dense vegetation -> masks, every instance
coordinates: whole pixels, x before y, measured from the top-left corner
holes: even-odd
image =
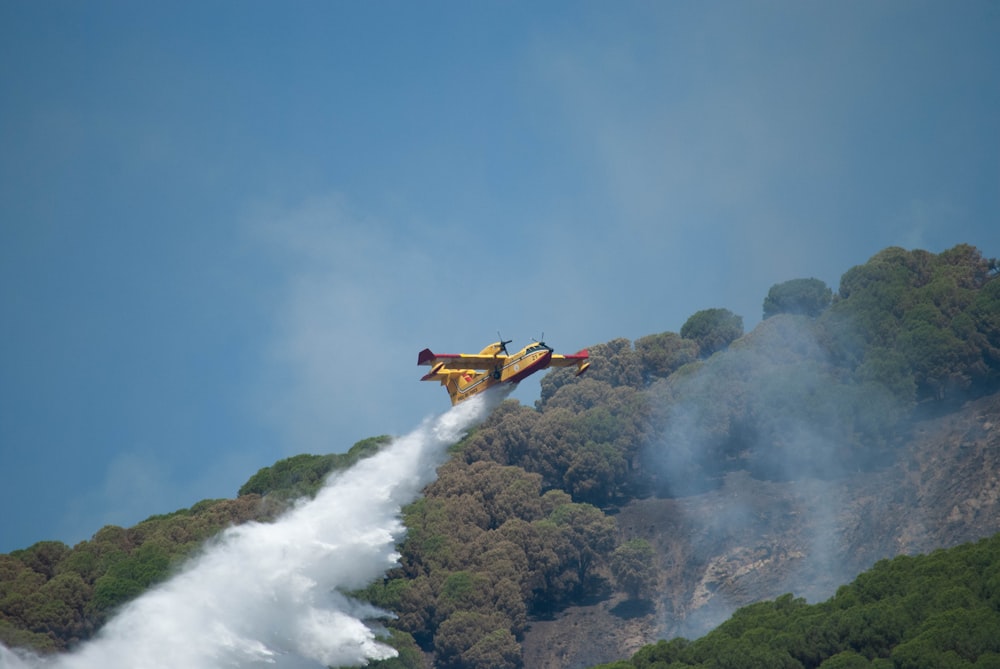
[[[622,542],[609,509],[649,494],[676,496],[715,487],[727,472],[744,470],[761,479],[836,475],[880,465],[895,446],[900,423],[923,411],[1000,388],[1000,284],[997,265],[968,244],[939,254],[890,248],[845,273],[836,294],[817,279],[798,279],[773,286],[763,304],[764,322],[745,335],[742,318],[723,308],[699,311],[676,333],[653,334],[633,341],[618,339],[592,347],[589,374],[576,379],[571,370],[556,370],[541,378],[541,397],[533,408],[508,401],[460,444],[423,497],[403,511],[408,531],[399,567],[358,594],[394,613],[392,642],[402,653],[386,667],[419,666],[421,651],[434,653],[438,667],[520,667],[521,641],[529,619],[615,588],[638,598],[657,580],[651,546],[641,541]],[[315,494],[327,473],[381,447],[385,438],[362,441],[344,455],[296,456],[259,471],[241,489],[237,500],[208,501],[171,515],[152,518],[128,530],[110,526],[73,548],[47,541],[0,558],[0,641],[56,651],[92,634],[113,609],[164,577],[206,537],[231,523],[271,518],[296,496]],[[788,598],[780,607],[803,608],[801,602]]]
[[[92,635],[118,606],[135,597],[151,585],[165,579],[178,564],[209,538],[225,527],[255,518],[261,506],[259,495],[249,495],[233,500],[205,500],[188,509],[150,518],[129,529],[113,526],[105,526],[89,540],[70,548],[61,542],[45,541],[0,557],[0,641],[8,645],[26,646],[41,651],[61,650]]]
[[[391,442],[391,437],[383,435],[366,439],[358,442],[345,453],[320,455],[303,454],[282,460],[269,467],[262,468],[247,481],[238,491],[239,496],[254,494],[267,497],[271,501],[286,501],[315,496],[331,472],[346,469],[361,459],[370,456]]]
[[[728,621],[695,642],[679,638],[647,646],[628,660],[601,665],[601,669],[658,669],[687,667],[757,669],[862,669],[866,668],[923,669],[1000,669],[1000,536],[918,557],[903,556],[879,562],[827,601],[812,606],[790,594],[739,609]]]

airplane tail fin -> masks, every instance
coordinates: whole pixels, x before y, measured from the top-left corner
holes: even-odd
[[[590,365],[589,356],[589,352],[587,349],[583,349],[574,354],[566,356],[567,360],[576,361],[577,369],[575,376],[579,376],[586,372]]]

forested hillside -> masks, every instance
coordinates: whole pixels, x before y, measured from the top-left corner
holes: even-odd
[[[692,315],[678,333],[668,332],[592,345],[589,374],[576,379],[570,370],[552,371],[541,379],[541,397],[533,408],[509,400],[458,446],[422,499],[403,510],[408,532],[397,568],[359,594],[396,615],[386,622],[402,655],[384,666],[422,666],[431,656],[436,667],[519,667],[532,652],[530,666],[580,666],[580,648],[555,652],[537,636],[572,609],[616,601],[617,621],[669,617],[668,623],[637,635],[668,635],[719,605],[701,624],[721,621],[738,604],[770,596],[769,589],[802,583],[846,583],[877,559],[997,532],[996,496],[981,492],[1000,488],[987,463],[996,461],[996,442],[990,429],[940,458],[929,445],[911,452],[916,426],[958,410],[969,400],[993,396],[1000,388],[1000,284],[997,263],[966,244],[938,254],[890,248],[845,273],[836,292],[817,279],[795,279],[776,285],[762,299],[763,322],[746,334],[741,316],[712,307]],[[326,473],[385,443],[372,439],[357,445],[348,456],[298,456],[262,470],[244,485],[237,500],[212,501],[126,529],[109,527],[74,548],[48,541],[0,558],[0,641],[59,651],[92,634],[115,607],[164,577],[205,538],[231,522],[272,518],[291,498],[316,491]],[[851,530],[843,512],[872,532],[878,520],[926,498],[934,481],[926,466],[932,459],[937,475],[963,467],[979,474],[965,480],[976,503],[956,502],[946,540],[928,516],[897,537],[898,527],[886,528],[883,541],[858,540],[846,559]],[[802,601],[789,597],[769,606],[802,609]],[[749,586],[746,574],[766,573],[759,563],[775,570]]]
[[[1000,668],[1000,534],[979,542],[916,557],[903,556],[881,561],[822,603],[811,605],[789,594],[742,608],[718,628],[694,642],[681,638],[656,643],[640,650],[630,660],[601,665],[600,669],[647,669],[695,667],[754,669],[862,669],[866,668],[925,669]]]

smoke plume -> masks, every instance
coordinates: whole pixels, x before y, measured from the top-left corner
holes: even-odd
[[[662,431],[648,451],[650,465],[659,468],[661,495],[679,500],[671,509],[682,529],[674,543],[683,544],[685,577],[692,585],[687,606],[671,603],[672,617],[664,624],[668,634],[697,638],[725,620],[737,607],[790,592],[820,602],[867,566],[847,553],[842,520],[851,503],[847,485],[862,469],[878,463],[879,446],[864,436],[871,408],[891,406],[881,390],[845,380],[817,340],[810,319],[781,314],[763,322],[737,345],[708,359],[690,374],[677,376],[655,390],[663,395]]]
[[[0,647],[0,667],[15,669],[158,669],[268,666],[286,668],[362,665],[370,660],[390,658],[397,652],[379,641],[377,631],[367,621],[386,614],[343,593],[366,585],[397,563],[396,545],[404,533],[399,509],[413,500],[434,477],[448,446],[457,442],[467,429],[483,419],[501,401],[503,393],[490,392],[464,403],[421,426],[377,454],[332,477],[314,499],[306,500],[272,524],[250,523],[230,528],[173,578],[133,601],[102,629],[98,637],[72,653],[44,659],[19,655]]]

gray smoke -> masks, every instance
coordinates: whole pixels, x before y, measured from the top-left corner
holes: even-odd
[[[811,319],[779,315],[764,322],[728,350],[717,354],[688,375],[679,375],[653,391],[662,395],[662,433],[647,454],[658,470],[661,493],[676,500],[683,520],[687,576],[695,581],[688,608],[666,626],[668,633],[696,638],[727,618],[737,608],[756,600],[773,598],[788,592],[815,601],[831,596],[838,585],[852,579],[857,572],[843,561],[840,514],[849,503],[843,483],[864,461],[866,450],[856,448],[867,401],[872,397],[839,376],[813,335]]]

